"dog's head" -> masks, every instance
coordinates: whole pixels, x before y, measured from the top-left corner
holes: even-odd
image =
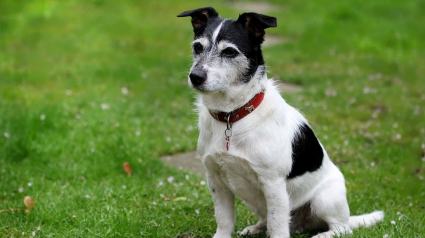
[[[239,86],[248,83],[259,70],[259,74],[264,74],[265,70],[261,47],[264,37],[266,28],[277,27],[276,18],[255,13],[243,13],[237,20],[227,19],[222,19],[214,8],[208,7],[182,12],[178,17],[185,17],[190,16],[195,36],[192,45],[192,49],[194,61],[189,74],[189,85],[194,88],[203,93],[214,92],[226,92],[230,87]]]

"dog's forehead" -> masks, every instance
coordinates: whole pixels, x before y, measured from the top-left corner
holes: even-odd
[[[218,45],[220,42],[225,41],[233,44],[238,47],[241,51],[245,52],[251,47],[248,35],[241,24],[232,19],[225,19],[217,18],[209,21],[204,33],[197,39],[203,41],[206,39],[210,43]]]

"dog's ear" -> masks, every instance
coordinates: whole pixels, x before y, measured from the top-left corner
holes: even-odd
[[[191,20],[195,36],[202,34],[206,26],[209,19],[218,16],[218,14],[214,8],[210,7],[203,7],[205,8],[201,8],[187,11],[181,13],[176,17],[184,17],[191,16],[193,20]]]
[[[249,12],[251,13],[244,13],[240,15],[237,21],[238,22],[242,24],[248,32],[250,36],[254,39],[256,43],[260,44],[264,41],[264,37],[265,33],[264,29],[277,26],[277,21],[275,17],[268,16],[260,14]]]

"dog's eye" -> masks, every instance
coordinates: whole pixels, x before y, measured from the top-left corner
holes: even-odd
[[[193,45],[193,49],[195,53],[195,54],[199,54],[203,52],[203,47],[201,43],[198,42]]]
[[[221,52],[221,55],[224,57],[232,58],[236,56],[237,56],[238,52],[239,53],[236,49],[229,47],[225,49]]]

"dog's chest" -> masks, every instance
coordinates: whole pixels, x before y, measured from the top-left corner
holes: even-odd
[[[257,196],[260,192],[260,186],[257,174],[254,172],[249,163],[246,159],[234,156],[228,155],[218,155],[214,156],[207,156],[205,159],[205,164],[209,173],[214,177],[221,178],[226,185],[232,192],[240,197],[245,201],[256,200],[255,196]]]

